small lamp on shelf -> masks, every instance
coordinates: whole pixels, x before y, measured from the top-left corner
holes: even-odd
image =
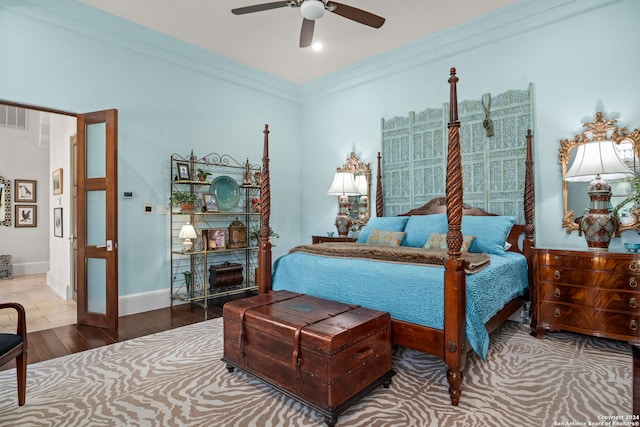
[[[179,238],[183,239],[183,252],[189,252],[193,245],[193,241],[190,239],[195,239],[197,236],[194,227],[188,222],[183,225],[181,229],[179,234]]]
[[[580,233],[584,233],[589,250],[607,250],[611,239],[617,235],[619,223],[616,217],[611,211],[610,207],[611,191],[611,185],[604,179],[613,180],[629,179],[634,176],[633,172],[628,168],[620,157],[614,141],[608,140],[596,140],[578,145],[572,165],[563,177],[566,182],[588,182],[588,192],[590,200],[589,210],[582,218],[580,222]]]
[[[339,236],[347,236],[350,228],[353,223],[348,211],[349,204],[349,196],[359,195],[360,194],[355,184],[354,175],[349,172],[337,172],[334,177],[332,184],[327,193],[328,195],[338,195],[339,208],[335,223]]]

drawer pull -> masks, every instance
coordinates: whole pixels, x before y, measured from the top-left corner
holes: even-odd
[[[630,307],[633,308],[637,308],[638,304],[637,306],[637,299],[635,298],[631,298],[629,302]]]
[[[635,331],[639,328],[638,327],[636,320],[631,320],[629,324],[629,328],[634,331]]]
[[[635,260],[634,260],[629,263],[629,269],[634,272],[638,270],[638,266]]]
[[[555,272],[554,270],[554,274],[553,276],[555,280],[559,280],[561,276],[559,271],[557,269]]]
[[[554,311],[554,317],[558,318],[561,317],[561,312],[559,308],[556,308]]]
[[[554,257],[554,261],[558,261],[562,258],[558,255],[555,255]]]
[[[554,293],[554,297],[559,298],[561,295],[560,289],[559,288],[555,288]]]
[[[629,281],[629,286],[632,288],[637,288],[638,284],[637,285],[637,281],[635,277],[631,277]]]

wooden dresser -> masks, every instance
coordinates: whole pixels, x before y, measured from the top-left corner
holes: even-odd
[[[634,396],[633,401],[634,415],[640,411],[640,379],[638,375],[640,368],[640,311],[638,307],[640,300],[640,254],[591,251],[580,251],[535,249],[533,264],[534,283],[532,295],[533,309],[533,316],[531,325],[532,335],[542,338],[546,336],[547,330],[564,330],[625,341],[629,342],[633,347],[634,371]]]
[[[537,321],[535,334],[543,336],[548,330],[566,330],[632,342],[640,345],[640,311],[638,307],[640,300],[640,254],[585,251],[575,251],[536,249],[534,257],[534,316]]]

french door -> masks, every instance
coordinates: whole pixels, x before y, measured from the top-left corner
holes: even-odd
[[[77,115],[77,166],[76,170],[77,198],[75,215],[77,244],[76,274],[77,278],[77,324],[113,329],[118,328],[118,245],[117,132],[117,110],[113,109]]]

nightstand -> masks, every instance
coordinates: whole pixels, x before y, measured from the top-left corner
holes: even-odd
[[[545,338],[548,330],[564,330],[630,342],[632,346],[634,382],[633,405],[634,414],[640,413],[640,312],[638,305],[640,298],[640,254],[593,251],[581,251],[534,249],[533,270],[534,283],[532,292],[533,314],[531,325],[532,335],[541,338]]]
[[[325,236],[312,236],[312,244],[324,243],[331,242],[356,242],[357,238],[353,238],[344,236],[337,236],[333,237]]]

